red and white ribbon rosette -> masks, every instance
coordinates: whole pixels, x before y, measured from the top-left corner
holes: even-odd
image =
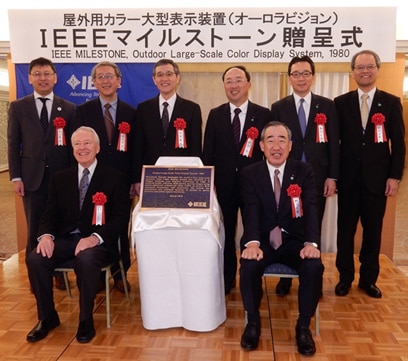
[[[102,192],[96,192],[92,197],[92,202],[95,204],[94,209],[92,224],[93,225],[101,225],[105,224],[105,212],[104,205],[107,201],[107,199],[106,195]]]
[[[328,142],[327,136],[325,123],[327,122],[327,118],[325,114],[323,113],[317,113],[314,120],[317,126],[316,127],[316,143],[324,143]]]
[[[374,133],[374,141],[375,143],[379,143],[386,142],[387,140],[384,124],[385,120],[385,116],[381,113],[376,113],[372,116],[371,121],[375,126]]]
[[[182,118],[177,118],[174,122],[174,126],[176,129],[175,149],[176,148],[187,148],[186,136],[185,133],[186,125],[186,121]]]
[[[55,128],[56,126],[55,137],[55,141],[54,145],[59,146],[65,146],[66,144],[66,140],[64,130],[65,125],[66,127],[66,122],[64,118],[60,117],[56,117],[53,121],[53,124]]]
[[[259,130],[255,127],[250,127],[246,132],[247,139],[246,140],[240,152],[240,154],[249,158],[253,156],[252,155],[255,143],[255,139],[257,139],[259,135]]]
[[[302,193],[302,189],[296,184],[291,184],[287,189],[287,193],[289,197],[291,197],[292,218],[298,218],[303,216],[302,199],[301,201],[300,194]]]
[[[120,151],[126,152],[127,151],[128,145],[127,135],[130,131],[130,124],[127,122],[121,122],[118,127],[119,129],[119,134],[117,146],[117,150]]]

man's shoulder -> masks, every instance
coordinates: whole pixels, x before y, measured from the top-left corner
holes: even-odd
[[[197,103],[189,99],[184,98],[180,96],[177,94],[176,102],[179,102],[183,104],[184,105],[182,106],[187,105],[194,107],[199,107],[201,106]]]
[[[94,99],[89,100],[82,103],[77,106],[78,109],[81,110],[85,110],[94,107],[100,103],[99,99],[98,98],[94,98]]]
[[[67,107],[71,107],[75,108],[76,106],[76,104],[66,99],[56,95],[54,95],[54,102],[61,104],[65,104],[63,105]]]
[[[266,107],[256,103],[249,101],[248,104],[248,111],[259,111],[268,113],[270,110]]]

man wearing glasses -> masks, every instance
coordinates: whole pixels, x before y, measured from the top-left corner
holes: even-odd
[[[215,166],[215,184],[217,196],[222,211],[225,230],[224,271],[225,295],[229,294],[236,285],[237,260],[235,239],[236,233],[238,211],[242,206],[239,179],[242,168],[263,159],[263,154],[259,145],[260,134],[263,128],[271,119],[269,109],[249,101],[249,91],[251,87],[251,75],[243,65],[236,65],[226,69],[222,76],[225,93],[228,101],[211,110],[208,116],[204,137],[203,158],[204,164]]]
[[[135,129],[136,109],[119,98],[117,93],[122,81],[122,75],[120,69],[117,64],[103,60],[92,68],[91,76],[94,84],[99,93],[99,97],[78,106],[76,120],[76,126],[87,126],[93,128],[97,133],[100,139],[100,151],[97,157],[100,162],[110,166],[120,171],[125,175],[128,187],[129,197],[128,207],[130,213],[131,200],[136,195],[135,186],[136,180],[134,171],[136,166],[135,161]],[[123,230],[120,237],[121,243],[121,254],[126,272],[130,268],[130,257],[128,227],[126,226]],[[121,292],[125,292],[123,281],[116,265],[112,271],[115,273],[114,280],[115,287]],[[130,288],[129,282],[127,282],[128,291]]]
[[[292,149],[288,158],[304,161],[311,164],[315,172],[317,191],[319,230],[321,226],[324,213],[326,198],[334,195],[336,191],[336,182],[339,176],[339,130],[338,119],[333,100],[312,93],[311,88],[315,79],[315,64],[309,56],[293,57],[288,66],[288,79],[294,93],[272,104],[271,111],[273,120],[285,123],[292,130]],[[289,293],[291,284],[291,278],[281,278],[276,287],[277,296],[283,296]]]
[[[160,156],[190,156],[201,157],[202,139],[202,118],[200,106],[196,103],[181,97],[177,94],[177,89],[181,79],[179,67],[175,62],[169,59],[161,59],[153,66],[152,80],[160,92],[157,96],[140,103],[137,107],[136,152],[137,157],[136,176],[138,183],[137,192],[140,193],[140,183],[143,165],[154,165]]]
[[[8,122],[8,157],[10,177],[13,183],[14,192],[22,198],[27,224],[27,237],[26,260],[31,251],[38,246],[37,235],[40,217],[46,206],[49,180],[55,172],[70,167],[73,160],[70,138],[73,131],[73,125],[75,114],[75,105],[54,94],[53,90],[57,80],[56,70],[53,63],[48,59],[41,57],[30,61],[28,72],[28,81],[33,87],[33,93],[10,103]],[[56,275],[55,281],[57,289],[65,289],[65,284],[62,276]],[[64,135],[65,141],[56,141],[57,133]],[[57,128],[58,118],[63,127]]]
[[[334,99],[339,118],[340,130],[340,177],[338,183],[338,222],[336,266],[339,272],[339,282],[334,289],[337,296],[344,296],[348,294],[355,275],[354,258],[354,240],[357,223],[359,218],[363,229],[362,244],[359,257],[360,264],[358,287],[370,297],[381,298],[382,294],[376,283],[379,273],[379,257],[383,219],[385,212],[387,197],[396,195],[402,177],[405,159],[404,127],[401,102],[398,97],[380,90],[375,85],[380,72],[380,57],[372,50],[363,50],[354,55],[351,62],[351,75],[358,85],[358,89],[349,92]]]

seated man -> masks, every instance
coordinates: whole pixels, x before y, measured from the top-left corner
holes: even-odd
[[[73,134],[71,138],[74,156],[78,164],[71,168],[55,174],[50,183],[48,199],[46,209],[41,218],[39,229],[38,246],[28,255],[28,271],[30,280],[37,303],[38,323],[27,335],[27,341],[36,342],[46,337],[49,331],[60,325],[58,314],[55,309],[52,286],[53,270],[64,261],[73,260],[80,295],[79,299],[80,305],[79,325],[76,337],[78,342],[87,343],[96,335],[92,315],[102,267],[112,262],[118,254],[117,240],[120,233],[129,221],[128,187],[122,174],[110,167],[97,163],[96,156],[100,149],[98,136],[92,128],[80,127]]]
[[[276,262],[283,263],[295,269],[299,274],[299,286],[298,295],[299,315],[296,326],[296,337],[298,352],[304,355],[314,355],[316,348],[309,328],[311,318],[314,314],[322,291],[322,278],[324,267],[321,261],[318,247],[319,239],[318,216],[316,196],[316,189],[313,170],[309,164],[287,158],[292,146],[290,129],[281,122],[270,122],[264,128],[261,134],[260,147],[267,159],[243,168],[241,178],[241,188],[243,203],[243,220],[244,232],[241,243],[240,289],[244,307],[247,314],[248,322],[241,339],[242,349],[251,350],[257,348],[261,329],[259,309],[262,296],[262,278],[265,267]]]

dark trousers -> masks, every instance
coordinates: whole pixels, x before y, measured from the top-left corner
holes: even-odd
[[[322,283],[324,267],[320,259],[301,259],[299,253],[303,245],[301,242],[288,238],[277,251],[268,245],[262,248],[265,256],[260,261],[240,259],[240,287],[244,308],[247,312],[249,322],[259,322],[259,308],[263,294],[262,283],[262,278],[265,268],[269,265],[277,262],[285,264],[297,270],[299,277],[298,300],[299,316],[297,325],[302,326],[309,327],[310,321],[314,314],[322,291]]]
[[[81,251],[76,257],[74,254],[75,248],[82,235],[75,234],[62,237],[56,239],[54,252],[51,258],[44,257],[34,249],[28,256],[28,271],[30,280],[37,303],[38,320],[42,320],[49,319],[55,310],[55,305],[53,299],[53,275],[55,267],[70,260],[75,271],[77,282],[77,286],[79,290],[80,314],[79,320],[84,321],[93,315],[94,301],[98,288],[101,272],[101,268],[112,262],[113,258],[111,251],[104,245],[97,246]]]
[[[33,249],[35,249],[38,243],[37,239],[38,235],[38,229],[40,221],[41,216],[46,207],[47,198],[49,181],[50,177],[49,175],[48,168],[45,168],[45,171],[43,179],[38,190],[34,191],[25,191],[25,195],[23,197],[23,203],[24,209],[27,225],[27,234],[26,257],[26,261],[27,263],[27,258]]]
[[[383,194],[372,194],[362,185],[355,184],[355,187],[351,188],[346,191],[339,189],[338,200],[338,221],[337,244],[336,266],[340,274],[340,282],[351,283],[354,279],[355,270],[354,263],[354,238],[359,218],[363,229],[362,238],[362,243],[359,258],[361,264],[360,271],[360,282],[368,284],[375,284],[379,274],[379,257],[383,219],[385,212],[387,197]]]

